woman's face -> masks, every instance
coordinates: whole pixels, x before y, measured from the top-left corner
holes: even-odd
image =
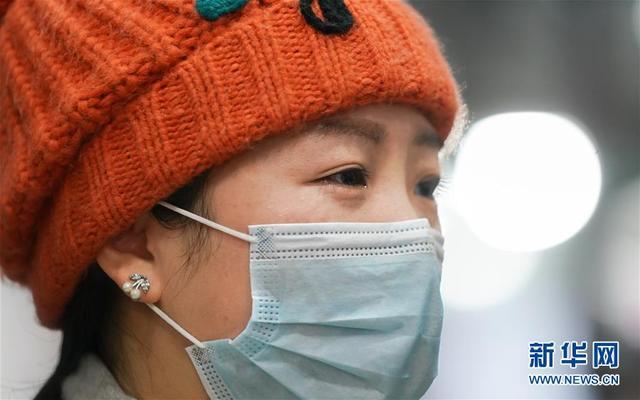
[[[436,134],[427,119],[418,111],[406,106],[385,104],[365,106],[324,120],[294,132],[268,138],[257,143],[254,148],[213,169],[208,192],[208,206],[214,221],[247,233],[247,225],[298,222],[355,221],[392,221],[426,217],[436,229],[440,228],[433,192],[439,180],[438,143]],[[173,287],[168,284],[165,309],[180,319],[181,324],[199,339],[235,338],[242,330],[251,315],[251,295],[249,273],[249,243],[211,229],[211,250],[188,282],[180,281]],[[172,254],[167,254],[164,268],[168,274],[182,261]],[[173,290],[180,293],[172,297]]]
[[[439,180],[438,138],[428,120],[418,110],[402,105],[379,104],[365,106],[332,116],[296,130],[267,138],[256,143],[253,148],[213,169],[207,189],[208,211],[214,221],[239,231],[247,232],[247,225],[298,222],[385,222],[427,217],[434,229],[440,229],[433,193]],[[147,215],[140,218],[131,232],[121,235],[120,245],[109,245],[98,255],[98,263],[120,285],[130,273],[137,272],[149,276],[152,290],[140,300],[155,303],[194,336],[202,341],[237,337],[250,319],[252,304],[249,270],[249,243],[212,229],[199,265],[191,265],[188,272],[182,269],[186,244],[182,232],[167,230]],[[162,346],[163,351],[154,356],[168,355],[169,350],[178,352],[171,361],[153,360],[157,364],[178,364],[187,362],[183,348],[190,344],[149,310],[122,297],[119,315],[128,331],[139,333],[151,347]],[[171,368],[166,366],[167,378],[171,379]],[[194,374],[187,379],[197,379]]]

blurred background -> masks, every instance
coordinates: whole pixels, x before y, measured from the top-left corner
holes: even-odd
[[[442,337],[438,376],[425,399],[516,398],[640,399],[640,7],[638,1],[411,1],[437,31],[470,111],[470,123],[456,153],[443,160],[446,183],[437,195],[446,242],[442,292],[445,300],[445,323]],[[37,326],[29,294],[5,281],[1,287],[1,398],[31,398],[57,360],[59,334]],[[619,369],[591,368],[591,363],[573,370],[560,362],[563,341],[588,341],[590,351],[594,340],[619,341]],[[570,374],[574,373],[621,374],[620,386],[569,386],[529,385],[528,374]],[[555,341],[554,368],[541,371],[530,367],[529,343]]]
[[[440,374],[425,398],[533,398],[640,399],[640,59],[640,9],[637,1],[412,1],[437,31],[457,79],[461,82],[472,120],[457,153],[445,163],[451,182],[438,198],[446,243],[442,290],[445,300],[445,323],[441,345]],[[591,365],[573,370],[560,362],[563,341],[587,341],[590,349],[593,340],[620,341],[620,368],[594,370]],[[529,385],[528,374],[620,373],[621,386],[563,386]],[[540,371],[529,367],[529,342],[555,341],[554,368]]]

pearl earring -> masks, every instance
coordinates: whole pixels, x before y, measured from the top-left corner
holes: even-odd
[[[146,295],[150,288],[150,284],[148,279],[144,276],[138,273],[134,273],[129,276],[129,280],[133,282],[126,281],[122,285],[122,289],[132,300],[137,301],[140,297],[143,291]]]

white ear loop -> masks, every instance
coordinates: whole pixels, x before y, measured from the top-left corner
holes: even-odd
[[[206,219],[198,215],[163,201],[159,201],[158,204],[170,209],[181,214],[197,221],[214,229],[221,231],[230,235],[249,242],[255,242],[259,240],[257,237],[241,232],[235,230],[214,222]]]
[[[157,203],[163,206],[206,225],[210,227],[221,231],[248,242],[255,242],[260,240],[254,236],[240,232],[206,219],[198,215],[163,201]],[[160,317],[184,337],[199,348],[205,348],[204,344],[190,334],[176,322],[165,313],[153,304],[145,303]],[[436,240],[439,245],[440,249],[438,252],[439,257],[442,257],[441,250],[442,252],[441,246],[444,240],[441,234],[437,231],[430,228],[434,232]]]
[[[198,340],[188,332],[172,319],[165,313],[153,304],[145,303],[151,309],[166,322],[188,340],[195,345],[200,348],[205,348],[204,344]]]
[[[174,211],[208,226],[248,242],[254,242],[258,241],[258,238],[251,235],[240,232],[206,219],[198,215],[163,201],[157,203]],[[145,303],[148,307],[173,328],[184,337],[196,346],[200,348],[205,348],[205,345],[189,333],[163,311],[153,304]]]

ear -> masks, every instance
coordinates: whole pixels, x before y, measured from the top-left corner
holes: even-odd
[[[146,277],[151,285],[146,295],[142,290],[138,301],[146,303],[156,303],[160,298],[164,287],[154,255],[150,252],[147,239],[150,226],[153,222],[150,212],[146,211],[128,229],[112,238],[106,243],[96,256],[96,261],[107,275],[121,288],[125,282],[134,283],[129,278],[131,274],[137,273]]]

